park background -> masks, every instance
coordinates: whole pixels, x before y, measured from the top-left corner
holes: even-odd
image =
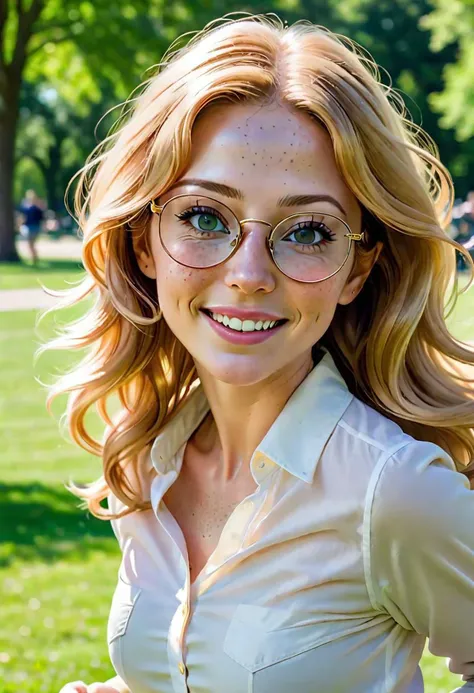
[[[25,289],[38,289],[40,282],[55,290],[81,278],[80,241],[76,238],[44,239],[39,243],[40,264],[31,266],[25,244],[15,231],[14,211],[27,189],[34,188],[54,213],[63,214],[66,183],[121,114],[120,108],[97,122],[147,77],[147,69],[158,62],[171,41],[185,32],[202,28],[209,21],[230,11],[275,12],[288,23],[305,18],[360,41],[381,67],[381,80],[401,93],[415,123],[422,125],[438,145],[441,158],[452,174],[458,199],[474,187],[474,0],[275,0],[271,2],[221,0],[104,0],[84,1],[52,0],[0,0],[0,596],[0,693],[57,693],[67,680],[102,681],[113,675],[106,648],[106,623],[120,556],[109,525],[87,515],[63,486],[71,478],[84,483],[100,476],[100,460],[76,448],[60,430],[59,420],[66,400],[55,403],[52,417],[46,412],[44,383],[71,364],[70,354],[46,353],[34,364],[35,349],[52,335],[59,322],[65,322],[84,311],[84,306],[47,317],[38,327],[37,318],[44,299],[37,290],[26,299]],[[426,652],[422,662],[426,693],[446,693],[459,685],[459,678],[449,673],[446,662]],[[474,342],[473,293],[469,291],[461,296],[448,324],[458,338]],[[101,427],[93,420],[98,436]]]

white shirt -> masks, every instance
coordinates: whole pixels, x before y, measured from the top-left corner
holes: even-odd
[[[428,635],[431,653],[450,659],[450,671],[464,675],[462,690],[474,690],[474,495],[465,476],[456,471],[453,460],[437,445],[414,440],[397,425],[351,395],[330,354],[326,351],[321,361],[296,390],[252,456],[249,467],[258,487],[235,508],[223,529],[218,545],[197,580],[191,585],[185,540],[178,524],[161,499],[179,475],[186,442],[209,410],[203,390],[198,387],[179,415],[158,435],[148,456],[152,480],[149,492],[153,510],[134,513],[112,523],[123,554],[108,626],[109,651],[114,668],[134,693],[421,693],[424,687],[419,664]],[[123,507],[113,495],[108,502],[115,512]]]

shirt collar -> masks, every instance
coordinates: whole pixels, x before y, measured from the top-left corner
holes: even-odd
[[[331,434],[353,398],[336,366],[330,353],[323,348],[324,356],[290,397],[283,409],[257,448],[255,452],[265,456],[293,475],[308,483],[312,482],[318,461]],[[151,449],[151,462],[158,473],[165,473],[175,468],[175,455],[196,429],[209,411],[209,403],[200,385],[190,395],[182,410],[167,424],[156,438]]]

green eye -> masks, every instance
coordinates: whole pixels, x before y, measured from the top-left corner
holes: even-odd
[[[195,206],[176,215],[178,219],[189,224],[197,231],[205,233],[219,233],[230,234],[229,230],[217,212],[211,209],[204,208],[197,206]]]
[[[193,216],[190,220],[193,226],[198,229],[204,231],[220,231],[225,230],[221,222],[215,215],[207,213],[201,213]]]
[[[316,240],[316,234],[314,230],[309,228],[298,230],[292,234],[297,242],[302,244],[309,245],[313,244]]]

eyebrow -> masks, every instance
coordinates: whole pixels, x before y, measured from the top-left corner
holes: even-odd
[[[179,187],[190,186],[199,187],[232,199],[244,200],[244,196],[243,192],[231,186],[201,179],[193,179],[183,179],[178,181],[169,188],[169,190]],[[347,213],[339,201],[330,195],[324,194],[307,194],[303,195],[288,195],[279,199],[277,203],[279,207],[285,207],[300,206],[317,202],[327,202],[333,205],[347,217]]]

